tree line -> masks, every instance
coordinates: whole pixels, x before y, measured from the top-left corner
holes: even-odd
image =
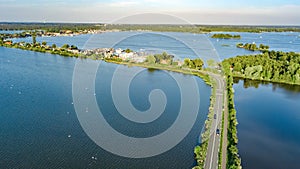
[[[210,37],[212,38],[225,39],[240,39],[241,37],[241,35],[237,35],[225,34],[214,34]]]
[[[227,167],[225,168],[236,169],[240,169],[242,168],[241,163],[241,159],[239,155],[237,146],[238,142],[237,129],[238,122],[237,121],[236,112],[234,102],[233,78],[229,63],[228,62],[224,62],[222,63],[226,77],[226,85],[228,113],[228,117],[227,140],[228,140],[227,147]]]
[[[292,84],[296,84],[300,85],[300,54],[293,52],[271,51],[265,51],[261,54],[253,55],[249,55],[239,56],[223,60],[223,66],[224,64],[229,66],[232,72],[234,77],[238,77],[250,79],[255,80],[261,80],[275,82]]]
[[[35,36],[34,36],[32,37],[33,41],[32,43],[24,42],[19,42],[15,43],[11,40],[7,40],[3,41],[3,39],[0,39],[0,46],[2,46],[10,48],[16,48],[24,50],[28,50],[38,52],[55,54],[64,56],[73,57],[80,57],[84,56],[79,53],[79,49],[74,45],[63,44],[65,45],[58,47],[55,45],[57,44],[47,45],[47,42],[43,41],[45,42],[40,43],[36,41]]]
[[[248,43],[244,44],[242,43],[238,43],[236,46],[239,48],[243,48],[247,50],[254,51],[258,51],[256,50],[263,51],[269,50],[269,46],[267,45],[261,44],[258,46],[254,43]]]
[[[7,22],[2,22],[0,25],[0,30],[46,30],[50,32],[58,32],[61,30],[71,30],[75,32],[79,30],[95,29],[99,29],[103,28],[103,24],[87,23],[29,23],[31,22],[25,23],[21,23],[15,22],[11,23]]]
[[[199,58],[193,59],[186,58],[185,60],[184,58],[184,65],[191,69],[194,69],[201,70],[204,64],[203,60]]]
[[[162,25],[156,24],[158,25],[136,24],[114,24],[92,23],[44,23],[16,22],[12,23],[6,22],[0,22],[0,30],[45,30],[49,32],[58,32],[61,30],[71,30],[75,32],[82,30],[86,30],[90,29],[95,30],[108,30],[117,29],[126,31],[137,30],[146,30],[166,32],[190,32],[194,33],[213,32],[218,32],[222,31],[227,32],[251,32],[255,33],[266,32],[289,32],[291,31],[296,32],[300,32],[300,27],[294,26],[245,26],[231,25],[233,26],[227,25]]]

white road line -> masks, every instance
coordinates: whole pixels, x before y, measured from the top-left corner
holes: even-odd
[[[214,112],[217,114],[217,117],[214,122],[216,123],[214,124],[216,125],[212,126],[213,132],[212,130],[213,138],[213,143],[211,152],[211,156],[209,169],[212,169],[213,158],[215,154],[214,147],[215,149],[216,136],[215,132],[219,124],[219,118],[221,117],[222,113],[220,113],[222,109],[222,105],[220,105],[220,101],[224,102],[223,101],[222,98],[224,95],[223,87],[224,89],[223,81],[219,79],[219,77],[218,76],[214,76],[217,82],[216,96],[216,108]],[[218,149],[218,153],[220,149],[220,147],[219,146]],[[218,158],[217,160],[217,165],[218,163]],[[220,137],[219,140],[220,142]],[[204,166],[205,168],[205,163]]]
[[[212,149],[212,153],[210,162],[210,166],[209,169],[211,169],[212,165],[213,157],[214,153],[213,149],[214,151],[215,140],[215,136],[214,134],[214,139]]]

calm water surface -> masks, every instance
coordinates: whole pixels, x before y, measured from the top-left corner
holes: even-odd
[[[245,81],[240,81],[234,85],[235,93],[235,103],[237,111],[237,116],[239,124],[238,127],[239,148],[242,159],[243,168],[250,169],[283,169],[287,168],[292,169],[298,169],[300,165],[299,156],[300,158],[300,90],[300,86],[295,86],[279,84],[262,84],[261,82],[253,81]]]
[[[193,58],[199,56],[205,59],[209,59],[213,52],[208,50],[215,48],[221,60],[222,59],[238,55],[253,54],[253,52],[238,48],[236,48],[236,43],[252,43],[269,45],[271,50],[290,51],[300,52],[300,32],[268,33],[241,33],[223,32],[221,33],[239,34],[243,37],[240,39],[214,39],[209,37],[215,33],[205,34],[180,33],[168,32],[162,32],[164,33],[156,32],[111,32],[100,34],[90,35],[90,34],[71,37],[37,37],[37,41],[45,41],[51,44],[56,43],[59,47],[66,43],[76,45],[80,48],[95,48],[104,47],[129,48],[137,51],[145,48],[158,50],[160,52],[163,50],[182,58],[188,57]],[[15,39],[15,41],[24,41],[31,42],[32,38],[25,38],[20,39]],[[197,53],[193,52],[193,48]]]
[[[200,115],[192,131],[180,145],[163,155],[144,160],[133,160],[117,157],[104,151],[93,143],[82,130],[77,120],[72,103],[71,90],[72,74],[76,59],[11,49],[0,48],[1,91],[0,102],[1,109],[0,121],[2,125],[1,131],[0,152],[0,166],[12,168],[20,168],[20,166],[39,168],[44,166],[70,168],[77,166],[81,168],[117,168],[127,166],[131,168],[155,168],[159,166],[163,168],[189,168],[194,164],[191,156],[193,147],[196,143],[196,137],[205,118],[210,90],[202,81],[198,79],[201,95],[201,102]],[[300,89],[289,85],[282,85],[262,84],[249,81],[245,84],[241,81],[234,86],[238,121],[239,148],[244,168],[252,169],[295,168],[299,168],[300,146],[300,117],[299,113],[300,107]],[[221,60],[233,56],[247,54],[253,54],[253,52],[234,47],[238,43],[262,43],[270,46],[271,50],[293,51],[300,52],[300,33],[234,33],[243,36],[238,40],[234,39],[226,40],[209,38],[212,34],[202,35],[187,33],[163,33],[117,32],[95,35],[83,35],[71,37],[38,37],[37,41],[46,41],[50,44],[55,43],[60,46],[66,43],[76,45],[80,48],[112,47],[129,48],[136,50],[151,49],[159,52],[166,51],[181,58],[202,56],[207,58],[212,53],[209,49],[213,46],[219,54]],[[117,125],[126,122],[116,112],[115,108],[107,106],[111,104],[109,89],[111,74],[115,67],[111,64],[104,64],[107,71],[98,73],[96,84],[100,87],[96,89],[98,101],[106,101],[107,105],[101,105],[105,112],[106,118],[118,131],[129,134],[134,132],[138,137],[155,135],[169,127],[176,117],[176,113],[170,113],[177,109],[177,104],[180,100],[177,92],[178,88],[164,71],[144,72],[136,78],[131,89],[131,99],[135,107],[140,110],[144,110],[149,107],[149,103],[145,101],[150,90],[154,88],[162,88],[167,94],[174,107],[167,107],[168,112],[155,125],[162,121],[166,122],[158,129],[154,127],[139,129],[133,124],[127,122],[127,127],[121,128]],[[30,42],[32,38],[16,39],[16,40]],[[209,39],[212,45],[203,42],[204,39]],[[201,50],[198,54],[191,49]],[[99,160],[92,160],[93,156]],[[182,43],[179,39],[185,39]],[[166,79],[163,83],[160,79]]]
[[[210,88],[200,79],[196,77],[201,97],[201,103],[197,120],[191,131],[179,145],[165,153],[154,157],[143,159],[132,159],[119,157],[103,150],[94,143],[83,131],[78,121],[72,102],[72,76],[76,59],[40,53],[4,48],[0,47],[0,54],[0,121],[1,125],[0,136],[0,168],[190,168],[194,165],[193,154],[193,148],[198,142],[198,138],[205,120],[209,104]],[[181,98],[177,84],[166,71],[158,71],[150,72],[146,69],[139,74],[132,82],[130,90],[130,97],[135,107],[140,110],[146,110],[149,106],[148,97],[151,90],[160,89],[165,92],[168,102],[166,109],[162,116],[150,124],[141,127],[121,117],[113,105],[110,89],[112,74],[117,65],[105,63],[101,63],[103,71],[98,71],[96,83],[96,91],[98,103],[106,119],[117,131],[136,137],[149,137],[167,130],[177,117]]]

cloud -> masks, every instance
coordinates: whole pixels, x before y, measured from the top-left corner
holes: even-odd
[[[299,25],[300,21],[299,14],[300,16],[300,5],[284,5],[286,6],[274,7],[262,7],[258,8],[254,7],[247,7],[231,9],[216,9],[212,8],[200,9],[193,9],[171,10],[167,12],[183,17],[193,23],[200,24],[224,24],[247,25]]]
[[[131,7],[136,6],[140,4],[140,2],[136,1],[121,1],[117,2],[113,2],[108,4],[108,6],[115,7]]]
[[[169,1],[161,0],[129,0],[131,1],[120,0],[96,2],[95,0],[89,0],[83,3],[83,0],[78,0],[73,3],[61,4],[59,0],[53,0],[57,3],[43,3],[39,4],[21,3],[8,3],[0,5],[0,21],[41,21],[46,20],[50,21],[71,22],[107,22],[109,23],[120,18],[148,12],[155,13],[160,13],[177,16],[192,23],[199,24],[244,24],[283,25],[287,24],[292,25],[300,25],[300,5],[292,5],[249,7],[249,6],[227,8],[225,7],[208,7],[199,3],[195,4],[189,3],[191,0],[184,1],[182,0]],[[147,22],[147,19],[156,22],[156,18],[152,19],[147,15],[139,18],[138,16],[130,18],[137,18],[136,21]],[[167,17],[164,18],[157,15],[157,22],[160,23],[166,21],[170,21]]]

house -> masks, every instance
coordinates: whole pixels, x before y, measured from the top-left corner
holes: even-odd
[[[69,30],[67,30],[66,29],[65,34],[73,34],[73,31]]]
[[[80,50],[78,49],[68,49],[68,53],[69,52],[76,54],[80,53]]]
[[[119,48],[120,49],[116,49],[115,52],[117,55],[121,54],[123,50]]]
[[[123,59],[129,59],[134,57],[134,53],[130,52],[130,53],[123,52],[119,54],[119,57]]]
[[[4,41],[4,44],[7,45],[12,45],[12,41],[8,40],[9,41]]]
[[[180,61],[176,61],[178,62],[178,66],[183,66],[184,64],[184,62],[179,60]]]

